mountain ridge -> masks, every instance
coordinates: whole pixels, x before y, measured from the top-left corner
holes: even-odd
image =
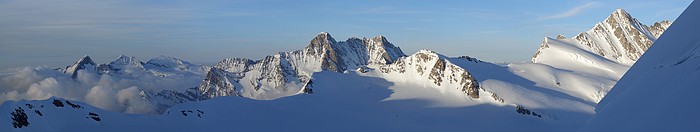
[[[580,33],[570,39],[566,39],[565,37],[558,37],[550,40],[566,40],[575,41],[570,44],[601,56],[611,61],[625,65],[631,65],[646,51],[663,31],[669,26],[671,22],[667,20],[657,22],[651,27],[650,27],[639,22],[636,18],[632,17],[629,13],[622,9],[617,9],[602,22],[597,23],[591,30]],[[541,62],[541,53],[547,51],[544,49],[548,48],[547,37],[538,51],[533,55],[532,62],[537,63]],[[550,57],[544,56],[545,59]]]

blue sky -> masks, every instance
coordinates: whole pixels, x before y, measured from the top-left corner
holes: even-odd
[[[449,56],[467,55],[492,62],[515,62],[528,61],[544,37],[562,34],[568,37],[589,29],[596,23],[604,19],[617,8],[622,8],[647,25],[666,19],[673,20],[690,4],[691,0],[624,0],[604,1],[582,0],[551,0],[469,1],[387,0],[383,1],[369,0],[343,1],[275,0],[210,1],[206,0],[141,0],[103,1],[54,0],[0,0],[0,53],[1,69],[13,67],[44,65],[54,67],[69,65],[84,55],[89,55],[98,63],[108,62],[123,54],[136,57],[144,61],[159,55],[169,55],[196,63],[210,64],[229,57],[240,57],[256,59],[282,51],[289,51],[303,48],[317,34],[323,31],[331,33],[336,40],[344,40],[352,36],[361,37],[386,36],[389,41],[402,48],[406,54],[411,54],[420,49],[430,49]]]

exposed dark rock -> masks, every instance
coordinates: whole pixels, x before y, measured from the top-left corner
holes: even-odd
[[[542,115],[535,113],[535,112],[525,108],[523,106],[517,105],[516,106],[516,112],[521,113],[519,114],[530,115],[540,118],[542,117]]]
[[[18,107],[15,111],[11,113],[12,124],[14,128],[20,128],[28,126],[30,124],[28,121],[28,117],[27,115],[21,107]]]
[[[366,66],[362,66],[358,68],[357,71],[361,73],[366,73],[372,70],[372,69]]]
[[[74,104],[67,100],[66,99],[66,104],[70,105],[72,108],[82,108],[80,105]]]
[[[54,99],[52,103],[57,107],[64,107],[64,106],[63,102],[57,99]]]
[[[34,106],[31,104],[26,104],[24,105],[28,107],[26,108],[33,109]]]
[[[234,96],[237,94],[236,91],[238,89],[234,80],[235,77],[231,75],[227,72],[219,68],[213,67],[207,74],[205,78],[199,87],[200,96],[200,100],[204,100],[219,96]]]
[[[495,94],[492,94],[491,97],[495,100],[501,103],[504,103],[504,99],[501,98]]]
[[[202,116],[204,113],[204,112],[200,110],[196,110],[197,112],[197,116],[200,118],[202,118]]]
[[[313,82],[314,81],[310,80],[304,85],[303,91],[304,93],[311,94],[313,93]]]
[[[183,115],[184,116],[188,116],[186,112],[188,112],[186,110],[182,110],[181,112]]]
[[[38,110],[33,111],[40,116],[43,116],[43,114]]]
[[[459,56],[458,58],[466,59],[466,60],[477,63],[482,62],[484,61],[479,60],[479,59],[468,56]]]
[[[523,107],[519,105],[517,105],[516,108],[516,112],[523,114],[529,115],[531,114],[530,110],[526,109]]]
[[[96,121],[101,121],[101,119],[98,114],[91,112],[89,112],[88,116],[89,114],[89,118],[91,118]]]

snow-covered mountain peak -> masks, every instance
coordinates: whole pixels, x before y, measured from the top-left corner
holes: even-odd
[[[626,11],[623,9],[619,8],[615,10],[608,18],[609,20],[612,17],[620,18],[635,19],[633,18],[632,18],[630,14]]]
[[[383,36],[379,36],[371,38],[362,38],[352,37],[344,41],[337,42],[328,32],[321,32],[310,41],[308,46],[303,49],[297,50],[290,52],[281,52],[256,61],[242,58],[230,58],[222,60],[213,67],[218,68],[209,72],[216,73],[216,70],[224,70],[229,76],[208,76],[216,79],[208,79],[211,80],[230,80],[231,84],[236,84],[240,86],[211,84],[217,82],[204,81],[201,86],[207,87],[218,86],[212,89],[233,89],[235,86],[237,95],[249,98],[258,99],[271,99],[298,94],[302,87],[308,89],[306,84],[310,82],[312,77],[313,73],[323,71],[342,72],[346,70],[369,65],[384,65],[392,63],[401,57],[405,56],[401,49],[393,45]],[[232,95],[229,93],[211,93],[212,97],[219,96]],[[204,91],[200,89],[200,92],[215,91],[221,90],[210,90]],[[211,74],[214,75],[225,75],[223,74]]]
[[[323,31],[319,33],[317,34],[319,35],[331,35],[327,32]]]
[[[443,59],[447,59],[448,57],[444,55],[438,53],[432,50],[424,49],[422,49],[412,55],[411,56],[411,57],[428,58]]]
[[[142,62],[134,57],[124,55],[120,55],[117,59],[107,64],[101,64],[97,66],[97,70],[100,74],[104,74],[116,72],[126,72],[131,73],[133,69],[134,70],[145,70],[144,65],[145,63]]]
[[[204,66],[195,64],[191,64],[190,62],[180,59],[173,57],[162,55],[151,59],[144,64],[144,67],[149,70],[154,72],[160,76],[168,76],[172,75],[169,73],[178,72],[191,73],[201,75],[206,74],[210,67],[208,66]]]
[[[405,56],[405,55],[399,47],[395,46],[387,40],[384,36],[380,35],[370,39],[365,39],[366,43],[367,51],[370,57],[368,61],[369,64],[387,64],[392,63],[399,58]]]
[[[132,56],[120,55],[116,60],[109,63],[108,65],[109,65],[116,70],[124,69],[126,67],[131,67],[143,69],[143,65],[144,63],[139,60],[135,57]]]
[[[326,32],[322,32],[312,39],[307,47],[307,48],[316,49],[320,49],[318,48],[324,49],[322,48],[328,49],[332,48],[330,47],[336,44],[338,42],[328,33]]]
[[[162,55],[159,56],[151,59],[145,64],[157,65],[156,66],[168,68],[185,68],[185,66],[190,65],[191,65],[189,62],[173,57]]]
[[[398,80],[416,83],[421,83],[433,85],[437,87],[439,91],[444,91],[447,93],[453,93],[459,96],[467,97],[476,99],[479,98],[479,85],[477,80],[465,69],[451,62],[448,57],[442,55],[430,50],[423,49],[412,55],[407,57],[403,57],[394,63],[380,67],[379,69],[381,73],[388,74],[388,76],[394,76]]]
[[[89,55],[85,55],[75,63],[78,64],[95,64],[95,63],[91,58]]]
[[[600,57],[619,64],[628,66],[633,64],[653,43],[662,32],[670,25],[670,21],[663,21],[652,28],[640,23],[637,19],[633,17],[623,9],[619,9],[614,12],[602,22],[597,23],[591,30],[580,33],[572,38],[568,38],[561,36],[557,36],[556,39],[545,38],[541,47],[533,57],[532,62],[537,63],[550,63],[554,64],[563,61],[567,61],[562,59],[571,59],[585,61],[584,63],[592,62],[592,60],[599,60]],[[568,58],[560,54],[552,53],[546,53],[552,42],[560,44],[565,44],[558,47],[565,46],[559,50],[549,50],[549,52],[556,52],[570,54]],[[574,53],[576,52],[583,50],[586,53]],[[586,55],[593,52],[592,56]],[[543,54],[552,54],[550,55],[541,55]]]
[[[245,72],[251,65],[255,64],[256,63],[252,60],[245,58],[227,58],[215,64],[214,67],[230,72],[235,73]]]
[[[700,108],[697,104],[700,99],[698,95],[700,84],[700,76],[698,67],[700,66],[700,28],[698,16],[700,15],[700,3],[694,0],[676,20],[673,24],[625,74],[612,89],[600,102],[596,107],[596,115],[592,117],[586,126],[578,131],[584,132],[593,131],[602,132],[613,131],[699,131],[700,127],[696,123],[700,121]]]
[[[648,30],[645,25],[640,22],[635,18],[630,15],[629,13],[622,9],[618,9],[610,15],[610,16],[603,21],[609,25],[600,25],[603,26],[610,26],[613,30],[615,35],[617,36],[621,36],[621,34],[632,35],[648,35],[645,37],[649,37],[654,40],[657,38],[651,38],[652,36],[650,32]],[[630,37],[634,37],[636,36],[632,36]],[[621,30],[623,31],[618,31]]]
[[[651,26],[649,28],[650,32],[657,38],[660,37],[661,34],[666,31],[666,30],[672,23],[672,22],[668,20],[664,20],[660,22],[656,22]]]
[[[73,64],[71,65],[66,67],[64,73],[68,74],[72,74],[71,75],[72,78],[76,78],[79,70],[87,70],[94,71],[94,70],[96,67],[96,63],[87,55],[84,56]]]
[[[232,76],[225,71],[216,67],[212,67],[207,74],[205,78],[199,87],[199,91],[201,95],[201,99],[210,99],[214,97],[221,96],[232,96],[239,95],[236,89],[238,88],[237,83],[233,80]]]
[[[386,37],[382,35],[379,35],[372,38],[373,41],[384,42],[388,42],[388,40],[386,40]]]

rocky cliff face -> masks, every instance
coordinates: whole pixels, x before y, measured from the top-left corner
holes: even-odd
[[[255,64],[255,62],[249,59],[243,58],[227,58],[223,60],[214,65],[213,67],[224,70],[228,72],[235,73],[247,72],[251,66]]]
[[[211,68],[207,74],[203,82],[199,85],[198,90],[200,94],[200,99],[204,100],[219,96],[233,96],[237,95],[236,89],[238,88],[237,84],[234,80],[235,77],[224,71],[218,68]]]
[[[672,23],[671,21],[667,20],[662,20],[664,21],[654,23],[653,25],[649,27],[649,29],[654,36],[655,37],[657,38],[660,37],[661,34],[666,31],[666,30]]]
[[[322,32],[313,39],[307,47],[301,50],[290,52],[290,61],[296,65],[305,65],[301,63],[307,63],[310,61],[321,61],[312,64],[313,69],[319,70],[315,67],[318,67],[322,70],[341,72],[348,69],[353,69],[362,66],[376,64],[387,64],[392,63],[397,59],[405,55],[400,48],[393,45],[383,36],[379,36],[372,38],[361,38],[353,37],[346,40],[338,42],[329,34],[325,32]]]
[[[141,91],[139,94],[142,99],[151,103],[156,106],[155,112],[159,113],[163,113],[167,111],[167,109],[177,104],[193,101],[203,100],[201,95],[199,92],[197,87],[193,87],[188,89],[184,91],[164,90],[158,91]]]
[[[303,49],[290,52],[283,52],[268,56],[261,60],[255,61],[239,58],[234,58],[224,59],[213,67],[223,70],[231,75],[230,81],[240,84],[239,95],[250,98],[259,99],[273,99],[296,94],[304,90],[309,91],[303,87],[310,82],[314,72],[325,71],[342,72],[346,70],[368,65],[383,65],[392,63],[401,57],[406,55],[400,49],[392,44],[384,36],[379,36],[372,38],[359,38],[353,37],[346,40],[337,42],[329,33],[323,32],[314,37],[309,43],[308,46]],[[212,86],[211,82],[204,81],[201,86]],[[200,92],[209,91],[206,87],[200,87]],[[218,96],[231,94],[207,94]]]

